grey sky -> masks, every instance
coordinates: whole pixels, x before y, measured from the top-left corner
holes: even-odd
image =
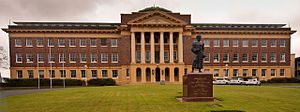
[[[5,28],[9,24],[9,20],[14,21],[79,21],[102,22],[120,22],[120,13],[128,13],[142,9],[151,6],[156,5],[173,11],[192,15],[192,22],[197,23],[274,23],[288,23],[295,30],[300,29],[300,0],[192,0],[138,0],[0,0],[0,27]],[[295,45],[300,43],[300,33],[292,34],[292,40],[291,53],[296,53],[296,56],[300,56],[300,48]],[[0,31],[0,45],[1,45],[8,49],[8,36],[2,31]]]

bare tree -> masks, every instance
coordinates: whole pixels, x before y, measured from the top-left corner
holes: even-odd
[[[8,63],[8,58],[6,50],[2,47],[4,46],[0,46],[0,67],[5,68],[7,68],[9,64]]]

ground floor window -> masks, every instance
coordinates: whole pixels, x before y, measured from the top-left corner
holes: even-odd
[[[72,78],[76,78],[76,70],[70,70],[71,79]]]
[[[97,78],[97,70],[91,70],[92,76],[92,78]]]
[[[265,77],[267,73],[267,69],[262,69],[261,72],[261,76]]]
[[[271,76],[276,76],[276,69],[271,69]]]
[[[59,71],[60,73],[61,78],[65,78],[66,76],[66,71],[65,70],[61,70]]]
[[[48,73],[49,73],[49,77],[54,78],[55,78],[55,71],[53,70],[49,70]]]
[[[112,76],[113,78],[117,78],[118,76],[118,70],[112,70]]]
[[[34,78],[34,74],[33,70],[27,70],[28,77],[29,79],[33,79]]]
[[[280,69],[280,76],[284,76],[285,74],[285,69]]]
[[[257,76],[257,69],[252,69],[252,76]]]
[[[238,75],[238,69],[233,69],[233,77],[237,77]]]
[[[108,78],[108,74],[107,70],[102,70],[102,78]]]
[[[219,69],[214,69],[214,77],[218,77],[219,75]]]
[[[245,78],[248,74],[248,69],[243,69],[243,75]]]
[[[22,70],[17,70],[17,77],[19,78],[23,78],[23,74]]]
[[[39,78],[43,79],[44,77],[44,70],[39,70],[38,74],[39,76]]]
[[[86,78],[86,70],[81,70],[81,76],[82,78]]]

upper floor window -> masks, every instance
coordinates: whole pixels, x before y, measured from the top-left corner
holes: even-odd
[[[86,63],[86,54],[84,53],[80,53],[80,62],[82,63]]]
[[[107,46],[107,38],[101,38],[101,46]]]
[[[276,53],[275,52],[271,52],[270,56],[271,60],[271,62],[276,62]]]
[[[214,47],[219,47],[220,45],[220,40],[213,40],[213,43]]]
[[[65,54],[63,53],[59,53],[59,61],[60,63],[64,63],[65,61]]]
[[[229,40],[223,40],[223,47],[229,47]]]
[[[51,54],[48,54],[48,62],[50,63],[54,63],[55,61],[55,55],[53,53],[49,53]]]
[[[214,62],[219,62],[219,54],[218,53],[214,53]]]
[[[21,53],[16,53],[16,63],[22,63],[22,57]]]
[[[80,39],[80,47],[86,47],[86,39]]]
[[[91,63],[97,63],[97,54],[95,53],[91,53],[90,57],[91,56],[90,60],[91,58]]]
[[[48,46],[50,47],[54,47],[55,43],[54,44],[54,39],[53,38],[49,38],[48,41]]]
[[[38,61],[39,63],[43,63],[44,61],[44,54],[40,53],[37,54]]]
[[[70,63],[76,63],[76,54],[74,53],[70,53],[69,55],[69,59]]]
[[[229,62],[229,55],[226,53],[224,53],[223,56],[223,62]]]
[[[206,47],[210,47],[210,40],[204,40],[204,46]]]
[[[248,54],[244,53],[242,55],[242,61],[244,62],[248,62]]]
[[[248,47],[249,41],[247,40],[243,40],[242,43],[243,48],[244,47]]]
[[[204,61],[204,62],[208,63],[210,60],[210,53],[205,53],[206,58],[205,56]]]
[[[146,51],[146,62],[150,62],[151,58],[151,55],[150,51]]]
[[[285,53],[281,53],[280,56],[280,62],[285,62],[286,61],[286,57]]]
[[[33,56],[30,52],[29,54],[26,54],[26,59],[27,63],[33,63]]]
[[[116,39],[111,39],[111,47],[118,47],[118,40]]]
[[[257,57],[258,59],[258,53],[253,53],[252,56],[252,62],[257,62],[258,61]]]
[[[252,40],[252,47],[258,47],[258,40]]]
[[[276,40],[271,40],[270,43],[271,47],[276,47]]]
[[[261,61],[263,62],[267,62],[267,53],[263,52],[261,55]]]
[[[139,63],[141,62],[141,52],[136,52],[136,62]]]
[[[108,54],[106,53],[101,53],[101,63],[108,63]]]
[[[261,47],[267,47],[267,40],[261,40]]]
[[[22,40],[20,39],[15,39],[15,47],[22,47]]]
[[[91,38],[90,41],[90,46],[92,47],[96,47],[97,46],[97,42],[96,38]]]
[[[43,38],[38,38],[36,41],[37,47],[43,47],[44,46],[44,42]]]
[[[64,47],[65,45],[65,40],[61,38],[59,40],[58,38],[59,47]]]
[[[164,60],[165,62],[169,61],[169,52],[164,52]]]
[[[69,39],[69,46],[71,47],[75,47],[76,45],[76,41],[73,37],[72,39]]]
[[[287,41],[283,40],[278,41],[280,42],[280,47],[285,47],[286,46],[286,42]]]
[[[112,63],[118,63],[118,54],[116,53],[112,53],[112,58],[111,56],[112,60]]]
[[[236,53],[234,53],[233,56],[233,62],[239,62],[239,55]]]
[[[234,47],[238,47],[238,43],[239,45],[238,40],[233,40],[232,43],[233,48]]]
[[[32,39],[27,38],[26,41],[26,47],[32,47],[33,46]]]

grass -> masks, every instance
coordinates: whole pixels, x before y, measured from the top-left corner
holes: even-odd
[[[238,110],[250,112],[256,112],[260,111],[271,112],[281,112],[285,111],[292,112],[300,111],[300,88],[284,88],[276,86],[250,86],[228,85],[214,85],[214,96],[221,101],[209,102],[178,102],[175,98],[182,95],[182,85],[178,84],[168,84],[163,86],[156,84],[149,84],[145,85],[132,85],[122,86],[100,87],[72,88],[27,94],[9,97],[2,99],[1,98],[2,106],[0,106],[0,110],[6,110],[10,112],[84,112],[82,111],[91,112],[119,112],[123,111],[140,112],[145,112],[149,111],[158,112],[189,112],[229,110]]]

